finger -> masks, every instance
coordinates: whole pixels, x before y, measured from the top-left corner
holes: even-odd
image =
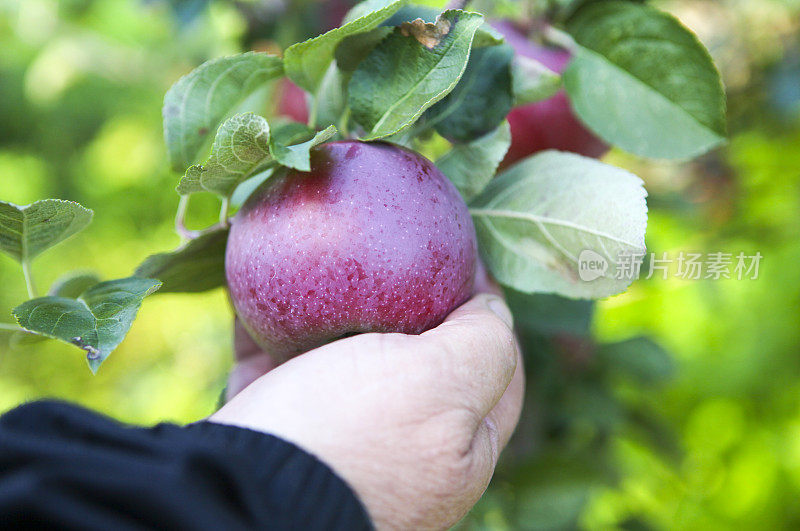
[[[515,373],[505,392],[499,401],[487,416],[488,422],[492,423],[496,429],[497,441],[496,446],[499,452],[504,448],[515,431],[523,406],[525,387],[524,365],[521,350],[517,349],[517,363]]]
[[[261,349],[250,336],[238,318],[234,322],[234,350],[236,363],[229,376],[225,399],[229,400],[243,389],[260,377],[275,368],[278,364],[272,357]]]
[[[511,313],[502,298],[487,293],[476,296],[453,312],[441,325],[418,336],[433,349],[432,357],[440,364],[434,375],[437,385],[447,385],[452,396],[459,406],[465,407],[476,415],[476,423],[484,419],[500,400],[512,379],[517,365],[518,349],[512,328],[513,322]]]
[[[500,400],[485,418],[489,422],[488,433],[492,436],[496,436],[497,440],[495,446],[498,450],[502,450],[508,442],[516,427],[521,413],[525,390],[524,367],[521,351],[517,340],[517,365],[512,380]],[[477,263],[474,287],[476,293],[489,293],[502,296],[502,289],[488,271],[480,258]]]
[[[469,447],[472,473],[476,484],[483,488],[487,486],[493,475],[501,452],[508,442],[517,426],[522,408],[525,384],[523,362],[518,348],[516,369],[512,379],[503,395],[491,411],[476,426]]]

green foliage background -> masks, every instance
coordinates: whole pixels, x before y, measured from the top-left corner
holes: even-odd
[[[598,303],[592,326],[594,338],[606,344],[646,333],[667,349],[674,360],[674,376],[659,385],[633,382],[612,366],[599,377],[591,359],[558,361],[557,391],[546,405],[537,404],[536,374],[531,374],[527,415],[547,415],[546,408],[557,409],[565,433],[520,433],[487,496],[463,525],[467,528],[503,529],[612,528],[800,528],[800,320],[800,4],[795,0],[667,0],[655,3],[673,13],[700,35],[722,70],[729,93],[730,145],[689,164],[647,162],[614,150],[607,159],[642,176],[650,193],[649,251],[657,252],[760,252],[764,256],[759,280],[683,281],[675,278],[640,280],[625,294]],[[23,205],[48,196],[74,200],[96,211],[91,228],[38,258],[33,269],[41,288],[71,269],[94,270],[105,279],[125,277],[149,254],[177,246],[171,223],[178,200],[162,140],[161,106],[164,93],[178,77],[206,59],[266,44],[246,14],[255,2],[126,0],[0,0],[0,199]],[[231,313],[223,291],[204,294],[155,296],[146,300],[128,338],[93,377],[80,351],[55,342],[13,347],[0,335],[0,411],[46,395],[71,400],[128,422],[195,421],[213,411],[230,365]],[[21,272],[14,261],[0,256],[0,322],[10,322],[9,310],[27,297]],[[298,1],[276,35],[280,47],[306,37],[322,23],[320,12]],[[199,227],[215,222],[218,204],[199,200],[190,223]],[[529,360],[530,373],[565,353],[551,344]]]

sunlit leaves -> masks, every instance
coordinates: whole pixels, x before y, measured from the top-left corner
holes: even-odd
[[[0,201],[0,250],[20,262],[25,262],[83,229],[91,222],[93,212],[74,202],[55,199],[46,199],[24,206],[20,206]]]
[[[590,3],[571,19],[568,28],[579,45],[573,59],[564,74],[565,86],[577,114],[588,126],[606,141],[638,155],[659,158],[689,158],[703,153],[723,142],[726,134],[725,96],[719,75],[707,51],[694,35],[672,16],[648,6],[619,1]]]
[[[457,84],[466,67],[473,38],[477,29],[483,23],[483,17],[478,14],[459,11],[446,11],[437,20],[436,25],[398,27],[387,37],[359,64],[350,81],[348,99],[354,120],[366,129],[363,140],[374,140],[393,135],[416,121],[425,110],[447,95]]]
[[[29,300],[13,309],[13,313],[19,324],[27,330],[77,346],[86,352],[90,368],[95,372],[100,365],[119,344],[127,333],[144,298],[158,289],[161,283],[154,279],[130,277],[96,284],[76,298],[49,296]]]
[[[310,164],[310,152],[316,146],[326,142],[336,135],[337,131],[335,126],[331,125],[324,130],[317,132],[308,140],[298,143],[282,141],[279,135],[275,135],[271,141],[270,145],[272,155],[278,163],[284,166],[302,171],[308,171],[311,169]]]
[[[178,185],[178,192],[184,194],[205,190],[224,196],[230,195],[239,183],[245,180],[259,169],[273,161],[269,149],[270,132],[268,123],[263,117],[250,113],[230,117],[219,128],[216,135],[209,160],[202,165],[195,165],[189,168],[185,176]]]
[[[272,133],[265,118],[251,113],[232,116],[220,126],[215,139],[210,158],[203,165],[195,165],[189,168],[177,187],[177,191],[184,195],[205,191],[214,193],[224,198],[230,197],[238,185],[257,173],[277,164],[304,171],[310,170],[310,149],[332,138],[336,133],[336,129],[333,125],[323,131],[315,132],[303,124],[295,123],[285,124],[278,127]]]
[[[405,2],[401,0],[389,3],[383,2],[376,4],[376,11],[367,11],[371,6],[361,6],[364,12],[355,12],[357,18],[348,21],[342,26],[312,39],[293,45],[286,50],[285,56],[286,73],[296,84],[310,92],[315,94],[328,68],[333,60],[337,45],[347,37],[372,30],[398,10]]]
[[[228,228],[220,228],[205,233],[172,252],[153,255],[147,258],[137,269],[135,273],[137,277],[154,278],[163,282],[160,293],[175,292],[202,292],[225,285],[225,271],[224,262],[228,233]]]
[[[511,64],[514,54],[513,50],[508,44],[475,49],[471,52],[468,64],[459,82],[451,92],[427,111],[425,116],[429,127],[434,127],[439,134],[452,141],[463,142],[471,141],[497,128],[512,108],[514,101],[512,89]]]
[[[622,292],[632,281],[638,268],[629,274],[616,266],[622,254],[645,253],[644,239],[647,218],[646,195],[640,179],[625,171],[579,155],[554,151],[547,151],[524,160],[498,176],[471,205],[482,254],[487,266],[501,283],[523,292],[550,292],[576,298],[599,298]],[[599,277],[583,281],[579,275],[579,256],[588,249],[593,257],[606,263],[606,268]]]
[[[66,274],[53,283],[47,295],[75,298],[92,286],[100,282],[100,278],[95,273],[78,271]]]
[[[226,116],[233,112],[244,99],[267,82],[283,75],[283,63],[280,58],[264,53],[248,52],[242,54],[216,59],[203,64],[175,83],[165,96],[163,111],[165,138],[172,167],[176,171],[182,171],[199,160],[203,147],[208,145],[210,139]]]
[[[539,62],[521,55],[517,55],[512,62],[512,83],[514,99],[514,107],[544,100],[555,95],[561,87],[561,76],[547,68]]]
[[[503,159],[511,143],[511,134],[508,122],[504,122],[497,129],[469,143],[454,145],[452,149],[436,161],[436,166],[452,181],[466,201],[470,200],[481,192],[492,179],[500,163]]]

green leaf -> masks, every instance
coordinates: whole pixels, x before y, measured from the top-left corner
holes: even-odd
[[[530,294],[507,288],[505,292],[506,299],[514,317],[515,328],[522,332],[548,335],[565,334],[581,337],[590,337],[590,330],[594,307],[594,301],[570,299],[555,295],[538,293]]]
[[[614,343],[604,344],[600,346],[596,354],[598,361],[612,374],[624,374],[644,384],[654,384],[663,382],[673,376],[675,372],[675,366],[671,357],[663,348],[648,337],[641,336]]]
[[[434,23],[442,10],[430,6],[414,4],[408,4],[403,6],[393,15],[381,24],[390,27],[400,26],[402,23],[411,21],[419,18],[428,23]]]
[[[336,66],[341,70],[347,72],[353,72],[357,67],[381,41],[387,37],[393,31],[393,27],[389,26],[381,26],[367,32],[361,33],[345,38],[337,47],[335,52]]]
[[[537,61],[523,56],[517,55],[512,63],[512,82],[514,98],[514,106],[519,106],[544,100],[554,96],[561,87],[562,81],[560,76]]]
[[[230,201],[230,206],[240,207],[260,185],[264,183],[267,179],[271,178],[280,167],[276,167],[274,168],[270,168],[262,172],[255,175],[249,179],[243,182],[239,185],[231,196]]]
[[[251,113],[234,115],[221,125],[215,139],[211,156],[205,164],[191,166],[177,187],[178,192],[184,195],[201,191],[208,191],[228,199],[242,182],[276,164],[307,171],[310,169],[310,149],[328,140],[336,134],[336,129],[333,125],[323,131],[316,133],[306,125],[293,122],[279,126],[270,135],[270,128],[265,118]]]
[[[619,1],[606,1],[587,5],[570,20],[568,28],[579,45],[572,61],[564,73],[565,86],[577,115],[604,140],[640,156],[671,159],[683,159],[697,156],[724,142],[726,133],[725,96],[720,77],[707,51],[694,35],[672,16],[648,6]]]
[[[334,64],[332,64],[325,76],[317,92],[312,99],[310,121],[314,127],[321,127],[340,124],[346,108],[346,82],[347,76]]]
[[[493,46],[503,44],[505,41],[504,36],[487,22],[485,22],[478,28],[473,41],[473,49],[488,46]]]
[[[85,228],[91,221],[94,212],[74,202],[55,199],[46,199],[22,206],[0,201],[0,250],[20,262],[29,261],[47,249],[59,243]]]
[[[502,45],[472,49],[466,69],[456,87],[444,98],[426,111],[426,117],[429,127],[433,126],[439,134],[453,142],[466,142],[474,140],[498,127],[512,108],[513,102],[511,75],[511,63],[514,56],[514,50],[509,45]]]
[[[64,297],[48,296],[29,300],[13,309],[13,314],[20,326],[32,332],[38,333],[77,346],[87,352],[87,358],[93,373],[125,337],[144,298],[157,290],[161,283],[153,279],[132,277],[99,283],[85,291],[77,299]]]
[[[50,288],[48,295],[72,298],[76,298],[82,293],[92,286],[100,282],[100,278],[95,273],[89,272],[81,272],[79,271],[66,274],[59,278]]]
[[[364,13],[358,12],[359,17],[346,23],[341,27],[329,31],[322,35],[294,45],[286,50],[284,56],[286,73],[296,84],[315,95],[325,74],[334,58],[335,49],[339,43],[347,37],[372,30],[403,6],[404,0],[400,0],[382,6],[374,11]]]
[[[166,94],[163,107],[164,133],[172,168],[176,171],[183,171],[200,159],[203,147],[208,145],[210,138],[224,119],[229,114],[248,96],[267,82],[283,75],[283,63],[281,58],[264,53],[249,52],[241,54],[212,60],[203,64],[174,84]]]
[[[364,0],[359,2],[349,10],[342,21],[343,26],[372,13],[381,10],[394,4],[397,0]],[[407,2],[402,2],[401,9],[406,3]]]
[[[628,274],[623,254],[645,253],[644,238],[647,218],[646,193],[639,178],[625,171],[579,155],[555,151],[546,151],[523,160],[495,178],[472,204],[470,210],[474,217],[480,246],[486,265],[500,282],[519,291],[555,293],[572,298],[598,298],[620,293],[631,283],[639,268]],[[582,280],[579,275],[579,259],[584,252],[589,253],[591,259],[605,261],[606,269],[594,279]]]
[[[303,123],[291,121],[277,123],[274,128],[273,137],[283,144],[292,144],[304,141],[311,137],[315,134],[315,130],[309,126]]]
[[[89,272],[78,271],[65,274],[53,283],[47,295],[59,297],[76,298],[82,293],[91,287],[99,283],[100,279],[95,273]],[[24,331],[14,332],[10,340],[10,346],[13,348],[21,348],[48,340],[48,337],[35,333]]]
[[[555,0],[560,6],[561,10],[558,14],[558,20],[567,20],[582,8],[591,3],[603,2],[608,0]],[[649,0],[623,0],[632,3],[644,3]]]
[[[428,23],[434,23],[442,10],[426,5],[409,4],[404,6],[396,13],[382,24],[382,26],[398,26],[405,22],[409,22],[419,18]],[[477,30],[472,44],[473,48],[501,44],[505,41],[503,35],[488,23],[484,22]]]
[[[272,154],[279,163],[284,166],[302,171],[310,171],[310,152],[312,148],[329,140],[336,135],[337,131],[336,127],[332,125],[323,130],[318,132],[310,139],[302,143],[291,145],[282,144],[279,138],[275,138],[271,139],[270,144]]]
[[[452,149],[436,161],[436,165],[453,183],[467,202],[479,194],[493,178],[511,143],[511,135],[508,122],[503,122],[497,129],[469,143],[454,145]]]
[[[163,284],[160,293],[169,293],[182,292],[189,293],[206,291],[225,285],[225,253],[229,228],[220,228],[205,233],[173,251],[150,256],[138,267],[134,274],[136,277],[153,278],[160,280]]]
[[[195,165],[189,168],[178,186],[179,193],[184,194],[205,190],[226,197],[233,193],[237,185],[274,161],[269,149],[270,129],[266,119],[251,112],[232,116],[220,126],[215,138],[210,158],[202,165]]]
[[[181,195],[188,195],[206,191],[202,186],[201,181],[203,170],[203,165],[194,165],[189,167],[181,178],[175,190]]]
[[[362,140],[375,140],[395,134],[413,123],[424,111],[447,95],[457,84],[467,65],[472,40],[484,17],[478,14],[451,10],[443,13],[437,20],[436,28],[429,24],[422,28],[418,25],[413,27],[401,26],[379,44],[356,69],[349,84],[349,104],[354,120],[368,130]]]

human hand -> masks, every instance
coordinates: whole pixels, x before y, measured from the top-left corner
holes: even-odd
[[[505,446],[518,421],[524,390],[524,379],[518,345],[513,334],[511,315],[495,286],[485,278],[477,283],[483,291],[451,314],[443,324],[418,336],[398,334],[365,334],[340,340],[304,354],[279,366],[256,347],[242,329],[237,330],[237,366],[230,378],[229,393],[233,398],[208,420],[215,422],[236,425],[272,434],[297,444],[326,462],[355,489],[378,529],[441,529],[453,525],[477,502],[491,479],[501,449]]]

